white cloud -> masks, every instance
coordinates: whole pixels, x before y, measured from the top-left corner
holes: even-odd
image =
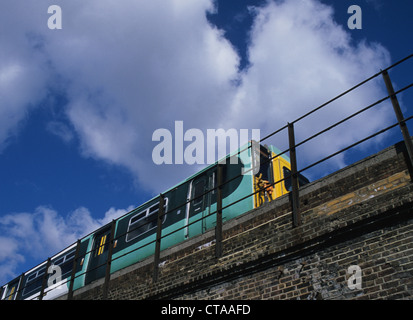
[[[67,143],[71,142],[74,138],[74,134],[70,128],[64,123],[60,121],[55,121],[53,120],[47,124],[46,129],[51,133],[62,139],[65,143]]]
[[[151,139],[153,131],[159,128],[172,128],[175,120],[184,120],[185,126],[203,129],[216,127],[216,121],[232,98],[234,91],[231,81],[237,77],[239,57],[221,32],[208,23],[205,13],[213,8],[210,0],[194,1],[123,1],[121,5],[111,1],[91,0],[87,2],[74,1],[62,8],[64,16],[63,29],[57,33],[50,32],[45,34],[46,50],[55,71],[67,80],[67,103],[66,112],[80,139],[82,153],[86,156],[127,167],[142,184],[157,192],[177,182],[195,168],[188,168],[184,171],[154,165],[151,157],[154,144]]]
[[[6,281],[13,279],[16,275],[16,271],[21,263],[24,263],[25,259],[23,255],[19,253],[18,248],[18,240],[2,236],[0,238],[0,282],[2,286]]]
[[[0,230],[2,235],[0,238],[0,283],[2,284],[16,275],[16,268],[27,259],[30,258],[40,261],[44,260],[60,251],[75,242],[79,239],[102,226],[123,215],[132,209],[132,206],[125,209],[119,209],[111,208],[107,211],[102,219],[95,219],[87,208],[81,207],[75,210],[65,217],[60,214],[51,208],[44,206],[40,206],[31,213],[14,213],[3,216],[0,222]]]
[[[0,50],[0,152],[4,149],[9,139],[13,137],[18,129],[18,126],[25,117],[28,110],[34,107],[41,99],[45,92],[44,86],[45,82],[45,76],[41,68],[26,61],[27,57],[4,57]],[[37,81],[32,81],[32,79],[37,79]]]
[[[0,152],[1,153],[10,141],[16,134],[22,121],[27,114],[28,110],[35,108],[47,92],[47,82],[49,74],[46,65],[47,63],[46,58],[41,52],[41,47],[39,46],[39,38],[32,31],[33,24],[41,23],[36,13],[39,10],[34,7],[35,2],[15,1],[7,1],[1,3],[0,14],[0,29],[2,32],[0,39]]]
[[[232,105],[233,123],[260,127],[264,132],[269,133],[283,126],[332,98],[389,65],[390,59],[388,51],[379,44],[363,42],[352,44],[350,33],[334,21],[332,8],[315,1],[292,1],[269,2],[268,5],[255,11],[256,16],[251,35],[249,50],[250,68],[242,75],[242,84]],[[338,150],[375,131],[389,119],[388,112],[380,108],[330,132],[299,150],[306,160],[307,164]],[[295,125],[297,143],[339,120],[387,95],[383,89],[384,85],[374,82],[343,98]],[[281,139],[273,139],[274,143],[283,149],[288,147],[285,133]],[[343,165],[343,156],[336,158],[338,166]]]

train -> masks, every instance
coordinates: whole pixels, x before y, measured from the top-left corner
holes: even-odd
[[[130,211],[121,217],[91,233],[40,264],[19,276],[1,287],[0,300],[52,300],[74,291],[105,277],[108,254],[111,250],[110,274],[116,272],[155,254],[158,219],[158,211],[162,209],[163,214],[161,218],[162,236],[160,243],[160,250],[165,250],[216,227],[218,165],[221,165],[220,172],[224,184],[220,185],[222,204],[222,222],[228,221],[264,204],[286,194],[291,191],[291,167],[289,157],[274,146],[263,145],[251,140],[245,145],[215,163],[208,166],[157,196]],[[298,177],[299,185],[308,184],[309,180],[299,173]],[[163,208],[159,207],[162,195]]]

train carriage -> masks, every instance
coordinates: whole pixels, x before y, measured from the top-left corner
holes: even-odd
[[[73,282],[73,291],[105,276],[110,242],[112,245],[112,259],[110,272],[113,273],[154,254],[160,197],[157,196],[109,224],[102,227],[79,241],[78,256],[75,266],[75,278]],[[270,201],[289,192],[291,184],[289,158],[285,155],[276,156],[281,152],[273,146],[265,147],[250,141],[247,145],[219,161],[222,169],[222,218],[224,222],[260,206],[266,201]],[[163,206],[161,251],[207,231],[216,226],[217,195],[218,175],[216,162],[202,170],[175,186],[162,193],[164,206]],[[43,299],[53,299],[68,292],[74,262],[77,243],[69,247],[38,266],[30,270],[1,288],[1,299],[38,299],[43,288]],[[300,184],[308,183],[306,177],[299,175]],[[115,231],[111,242],[111,229]],[[57,269],[60,273],[56,275],[53,271]],[[54,281],[50,281],[54,275]]]

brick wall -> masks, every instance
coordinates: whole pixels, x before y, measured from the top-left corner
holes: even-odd
[[[224,224],[223,255],[219,260],[215,258],[214,230],[162,252],[158,282],[152,282],[153,262],[151,257],[111,276],[108,299],[157,299],[161,298],[178,299],[411,299],[413,295],[413,187],[400,143],[300,189],[300,205],[303,223],[300,227],[292,228],[291,206],[287,195]],[[100,299],[102,295],[102,281],[98,281],[75,292],[74,299]],[[348,280],[352,275],[346,272],[352,264],[361,267],[361,289],[349,289]]]

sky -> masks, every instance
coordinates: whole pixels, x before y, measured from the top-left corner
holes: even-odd
[[[204,133],[209,129],[260,130],[263,137],[397,61],[413,53],[412,22],[413,3],[407,1],[372,0],[215,0],[0,0],[0,284],[5,283],[66,247],[90,232],[124,214],[202,168],[205,164],[155,164],[152,157],[153,149],[161,142],[152,140],[156,129],[166,128],[175,135],[175,121],[182,121],[184,133],[193,127]],[[369,112],[297,149],[300,168],[394,123],[395,119],[390,103],[386,102]],[[387,95],[383,81],[379,78],[295,125],[297,142]],[[313,180],[402,140],[398,128],[304,174]],[[395,89],[400,89],[412,82],[413,61],[409,61],[390,73]],[[361,29],[350,29],[347,22],[355,12],[347,13],[352,4],[361,8]],[[399,97],[405,116],[411,115],[412,94],[409,90]],[[286,133],[265,142],[281,149],[288,147]],[[52,5],[61,7],[61,28],[52,28],[58,25],[54,11],[47,12]]]

